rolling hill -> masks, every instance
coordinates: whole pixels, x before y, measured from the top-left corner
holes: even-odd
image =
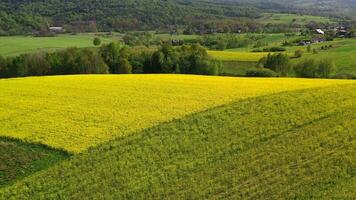
[[[209,106],[186,113],[178,118],[172,118],[126,135],[101,144],[69,159],[0,190],[0,199],[129,199],[267,199],[323,199],[327,198],[344,199],[352,199],[355,195],[355,175],[356,160],[354,156],[356,135],[354,98],[356,93],[354,81],[338,81],[295,79],[255,79],[250,83],[245,79],[198,77],[169,75],[153,77],[145,83],[129,89],[132,91],[152,85],[169,85],[164,94],[170,93],[179,108],[179,94],[191,98],[199,97],[199,102],[210,102]],[[50,90],[61,90],[56,85],[67,83],[73,87],[73,79],[84,83],[85,77],[69,76],[65,77],[31,78],[6,80],[0,83],[1,90],[7,87],[6,96],[14,95],[10,88],[18,88],[15,84],[30,85],[17,95],[23,103],[28,104],[27,98],[43,99],[47,96],[38,85],[42,85]],[[93,85],[100,80],[99,90],[110,96],[113,92],[103,91],[104,77],[87,76],[93,81]],[[106,83],[118,87],[112,79],[116,79],[123,84],[128,77],[107,76]],[[89,91],[88,95],[81,94],[82,100],[100,105],[100,101],[92,99]],[[175,83],[181,87],[188,86],[195,91],[192,97],[186,90],[172,87]],[[161,100],[161,114],[170,109],[170,103]],[[76,98],[70,98],[71,107],[77,109],[80,101]],[[219,93],[219,88],[229,88],[229,99],[224,93]],[[71,97],[69,90],[78,92],[69,86],[65,89]],[[48,109],[54,105],[49,101],[45,101]],[[145,78],[130,76],[133,80]],[[285,89],[280,90],[278,86],[283,84]],[[86,85],[82,90],[91,91]],[[48,126],[46,124],[36,121],[39,125]],[[34,95],[25,94],[31,90]],[[43,136],[47,137],[45,132],[40,132]],[[267,92],[261,89],[273,89]],[[159,109],[151,109],[151,113]],[[120,95],[125,94],[121,89]],[[160,94],[150,91],[151,94]]]
[[[286,91],[348,83],[348,81],[330,80],[288,79],[278,79],[238,78],[180,75],[81,75],[77,76],[59,76],[6,79],[0,80],[1,97],[0,102],[0,122],[0,136],[15,138],[30,142],[41,143],[57,149],[62,149],[72,153],[79,153],[117,137],[123,137],[166,121],[175,119],[213,107],[230,103],[237,100]]]
[[[46,31],[48,25],[63,26],[69,31],[76,32],[115,31],[140,30],[165,29],[175,30],[173,29],[193,26],[196,28],[200,26],[208,26],[204,28],[209,29],[210,25],[218,21],[222,22],[230,19],[235,20],[243,18],[240,24],[244,24],[247,18],[254,19],[261,17],[263,12],[276,12],[293,13],[341,17],[345,16],[354,17],[353,13],[356,11],[356,4],[354,0],[331,1],[329,0],[303,0],[293,1],[289,0],[281,1],[274,0],[266,1],[255,0],[251,1],[241,0],[226,0],[222,1],[210,0],[106,0],[99,1],[95,0],[73,0],[69,1],[59,0],[44,1],[40,0],[22,1],[24,0],[2,0],[0,3],[0,35],[17,34],[26,34]],[[202,25],[202,22],[212,21],[208,24]]]
[[[226,2],[238,3],[243,4],[252,5],[260,9],[265,10],[269,10],[273,12],[293,12],[317,15],[315,14],[324,15],[335,15],[333,16],[346,15],[351,17],[355,17],[354,14],[356,10],[356,0],[336,0],[338,1],[332,0],[223,0]]]
[[[148,0],[104,0],[100,1],[94,0],[70,0],[72,1],[56,0],[47,1],[37,0],[26,1],[20,0],[4,0],[0,2],[0,34],[16,33],[20,32],[27,33],[34,30],[45,30],[49,24],[59,26],[66,25],[66,29],[78,29],[82,32],[88,31],[93,32],[99,29],[101,31],[116,31],[131,30],[154,29],[162,27],[175,27],[188,24],[197,19],[209,20],[230,17],[255,17],[259,15],[255,8],[248,6],[229,6],[219,5],[197,1],[192,1],[156,0],[152,1]]]

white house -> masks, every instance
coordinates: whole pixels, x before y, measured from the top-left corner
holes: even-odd
[[[52,32],[63,32],[64,31],[63,27],[49,27],[49,30]]]
[[[316,29],[315,31],[319,34],[325,35],[324,34],[326,33],[324,31],[320,29]]]

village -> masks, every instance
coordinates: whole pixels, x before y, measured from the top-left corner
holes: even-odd
[[[341,26],[330,27],[323,29],[317,28],[311,31],[312,32],[308,35],[310,39],[306,39],[300,40],[299,44],[300,46],[304,46],[312,44],[321,43],[327,41],[331,41],[336,38],[352,38],[356,37],[356,33],[352,30],[352,28],[353,27],[340,25]]]

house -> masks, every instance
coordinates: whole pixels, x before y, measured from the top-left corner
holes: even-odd
[[[180,46],[184,44],[184,41],[182,40],[176,39],[172,39],[171,42],[172,46]]]
[[[311,41],[311,43],[321,43],[327,41],[323,38],[313,38]]]
[[[299,45],[302,46],[310,45],[312,42],[309,40],[303,40],[299,42]]]
[[[59,33],[64,31],[64,28],[62,27],[49,27],[50,32]]]
[[[345,30],[338,30],[337,32],[337,36],[341,38],[346,37],[348,34],[349,33]]]
[[[320,29],[316,29],[315,32],[318,34],[324,35],[326,33],[324,31]]]

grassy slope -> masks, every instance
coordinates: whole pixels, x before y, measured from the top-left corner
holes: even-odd
[[[337,40],[316,44],[311,45],[312,49],[317,49],[319,53],[317,54],[307,53],[307,46],[290,46],[285,47],[287,51],[286,52],[289,56],[293,56],[295,51],[300,49],[304,51],[303,57],[299,59],[292,59],[292,63],[296,63],[303,59],[308,58],[314,58],[318,59],[323,58],[328,58],[332,59],[335,63],[337,67],[335,73],[347,73],[351,74],[356,75],[356,56],[352,56],[356,54],[356,39],[335,39]],[[225,67],[227,72],[235,72],[236,74],[243,75],[247,68],[243,65],[241,65],[241,62],[245,62],[256,63],[259,59],[268,54],[269,53],[255,53],[250,51],[254,48],[250,47],[248,48],[231,49],[224,51],[209,51],[209,54],[216,59],[221,60],[225,62],[229,62],[228,66]],[[282,34],[270,34],[262,40],[269,43],[268,47],[281,46],[282,42],[286,40],[292,40],[299,36],[293,37],[287,37]],[[326,50],[321,50],[320,48],[326,45],[333,45],[333,47]],[[236,62],[235,66],[232,65],[233,62]]]
[[[263,57],[268,55],[268,52],[258,52],[240,51],[213,51],[209,50],[208,53],[209,55],[218,60],[225,61],[239,61],[252,62],[256,62],[260,60]]]
[[[6,138],[0,138],[0,187],[6,186],[22,178],[53,165],[69,157],[68,153],[57,151],[41,145],[31,144],[24,143],[19,141]]]
[[[32,37],[18,36],[4,37],[0,37],[0,55],[5,56],[13,56],[25,53],[29,53],[39,51],[46,51],[64,48],[71,47],[80,47],[78,48],[87,47],[94,47],[93,40],[94,36],[86,35],[74,35],[76,36],[68,35],[61,35],[54,37]],[[107,43],[113,40],[109,38],[101,38],[103,43]]]
[[[264,12],[263,17],[258,20],[260,23],[267,24],[269,23],[274,24],[289,24],[293,23],[303,25],[309,24],[307,23],[311,22],[328,23],[332,23],[334,22],[330,19],[326,17],[315,16],[307,15],[286,14],[281,13],[265,13]],[[293,19],[297,20],[293,22]]]
[[[335,61],[335,63],[337,67],[337,73],[347,73],[352,74],[356,76],[356,57],[353,55],[356,55],[356,39],[349,39],[347,40],[343,39],[339,39],[334,41],[322,43],[320,44],[312,45],[312,47],[318,49],[320,53],[316,54],[307,54],[303,57],[306,58],[329,58]],[[333,47],[327,50],[320,50],[320,47],[324,45],[331,45],[329,44],[333,45]],[[295,49],[290,49],[293,50]]]
[[[236,100],[284,91],[348,83],[348,81],[333,80],[283,79],[236,78],[186,75],[85,75],[81,76],[61,76],[8,79],[0,80],[0,122],[0,136],[4,136],[22,139],[31,142],[39,142],[55,148],[63,149],[73,153],[77,153],[119,136],[125,136],[139,130],[147,128],[162,122],[177,118],[212,107],[225,104]]]
[[[255,62],[234,61],[233,61],[223,61],[221,62],[222,66],[221,71],[222,75],[241,76],[245,76],[247,71],[253,69],[257,69],[257,63]]]
[[[0,55],[6,56],[10,56],[39,51],[46,51],[70,47],[93,47],[92,41],[95,36],[94,34],[81,34],[76,36],[68,35],[60,35],[56,37],[37,38],[20,36],[10,37],[0,37]],[[336,41],[328,42],[311,46],[318,49],[323,45],[334,45],[334,48],[324,51],[320,51],[318,55],[306,54],[305,57],[322,57],[326,56],[334,59],[338,68],[337,73],[345,73],[356,74],[356,62],[356,58],[352,55],[356,53],[356,39],[342,40],[337,39]],[[227,73],[236,72],[235,74],[243,75],[246,70],[246,65],[241,64],[241,62],[255,62],[269,53],[255,53],[251,52],[252,46],[245,48],[229,49],[225,51],[209,51],[209,54],[213,57],[219,60],[226,61],[230,63],[225,72]],[[292,40],[298,38],[299,36],[286,37],[283,33],[278,33],[276,34],[266,34],[265,38],[260,41],[269,43],[268,47],[279,46],[286,40]],[[158,34],[157,36],[163,39],[175,38],[186,39],[199,37],[194,35],[184,35],[172,36],[165,34]],[[293,56],[295,50],[300,49],[306,50],[306,47],[294,46],[292,47],[286,47],[287,53],[291,56]],[[117,35],[112,37],[101,37],[104,43],[120,38]],[[231,62],[236,62],[236,66],[232,67]],[[298,61],[299,59],[294,60]]]
[[[5,189],[0,190],[0,199],[55,199],[60,197],[64,199],[76,199],[85,197],[85,199],[142,199],[305,199],[316,198],[323,199],[328,198],[351,199],[355,196],[356,176],[355,172],[356,160],[354,156],[356,135],[354,98],[356,98],[356,84],[289,92],[239,101],[232,104],[189,116],[183,119],[175,120],[130,136],[112,141],[86,153],[77,155],[72,159]]]

